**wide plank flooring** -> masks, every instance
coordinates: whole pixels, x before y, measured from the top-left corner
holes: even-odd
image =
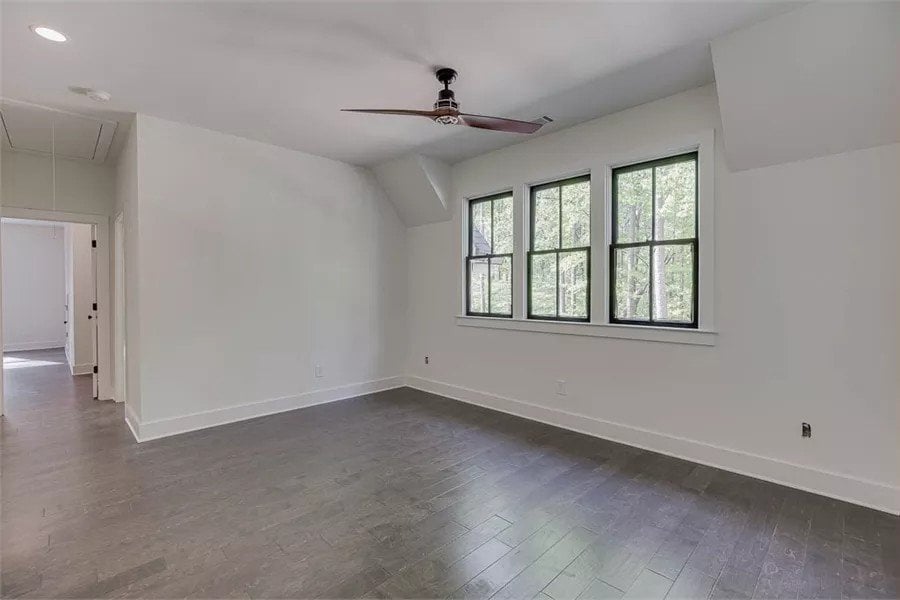
[[[0,425],[2,481],[0,573],[3,597],[292,598],[538,598],[544,600],[619,598],[896,598],[899,560],[897,517],[731,473],[542,425],[405,388],[145,443],[135,443],[124,422],[122,405],[90,400],[90,378],[69,376],[60,351],[7,353],[7,414]]]

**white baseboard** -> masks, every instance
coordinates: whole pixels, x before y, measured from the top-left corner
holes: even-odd
[[[73,375],[80,375],[91,374],[93,369],[93,364],[77,364],[75,365],[70,365],[70,369]]]
[[[125,410],[125,420],[136,442],[141,442],[140,429],[140,419],[135,415],[131,406],[126,403]]]
[[[283,397],[169,418],[150,421],[141,421],[126,404],[126,420],[137,441],[142,442],[197,430],[327,403],[404,386],[406,381],[400,375],[381,379],[308,392],[292,396]]]
[[[900,514],[900,488],[846,474],[827,471],[698,441],[537,405],[446,383],[413,376],[408,376],[407,385],[413,388],[551,425],[746,475],[894,514]]]
[[[4,352],[39,350],[64,348],[66,342],[58,340],[56,341],[24,342],[17,343],[13,342],[4,343],[3,348]]]

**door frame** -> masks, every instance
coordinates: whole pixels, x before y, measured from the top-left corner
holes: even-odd
[[[98,311],[97,327],[98,331],[98,342],[97,347],[98,359],[99,399],[104,400],[114,398],[111,328],[114,306],[110,292],[110,217],[103,215],[0,206],[0,217],[4,217],[70,223],[82,223],[95,225],[97,245],[97,267],[96,276]],[[0,415],[3,415],[3,387],[0,383]],[[0,314],[0,340],[2,340],[2,314]],[[2,263],[0,263],[0,275],[2,275]]]
[[[127,376],[126,361],[126,314],[125,291],[125,239],[124,212],[120,212],[113,220],[113,237],[114,241],[113,254],[113,274],[114,284],[113,297],[114,329],[113,358],[114,381],[115,389],[114,397],[117,402],[125,402],[127,390],[126,380]]]
[[[92,344],[91,355],[93,365],[99,365],[99,357],[100,353],[99,346],[99,297],[98,280],[99,246],[98,233],[99,227],[96,225],[91,225],[91,235],[92,243],[91,250],[91,303],[89,319],[92,321],[91,326],[91,340]],[[99,388],[99,375],[96,369],[92,374],[92,396],[96,399],[100,399]],[[92,241],[97,241],[96,245]]]

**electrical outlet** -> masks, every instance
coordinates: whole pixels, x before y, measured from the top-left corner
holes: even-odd
[[[319,378],[323,377],[323,372],[322,367],[320,364],[316,364],[315,367],[315,377]]]
[[[801,426],[801,433],[802,437],[807,438],[811,438],[811,426],[809,423],[803,422]]]
[[[556,380],[556,394],[563,396],[567,395],[566,380]]]
[[[428,355],[424,356],[424,362],[426,365],[430,364],[430,359]]]

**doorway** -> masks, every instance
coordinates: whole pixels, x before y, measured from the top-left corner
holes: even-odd
[[[2,231],[2,304],[4,326],[3,357],[4,370],[17,370],[18,397],[29,398],[36,390],[27,389],[27,383],[43,372],[39,370],[29,378],[22,378],[18,371],[25,368],[38,368],[61,364],[66,366],[70,376],[90,380],[91,397],[96,399],[99,395],[97,360],[98,350],[96,226],[88,223],[69,223],[31,219],[1,218]],[[78,386],[87,389],[85,383]]]
[[[2,337],[5,354],[4,378],[8,384],[12,368],[23,369],[30,363],[35,366],[54,361],[65,365],[70,376],[79,377],[91,385],[81,385],[80,389],[90,389],[89,397],[104,400],[113,398],[111,359],[111,318],[109,225],[107,216],[3,207],[0,224],[4,229],[0,237],[3,247],[0,253],[3,279],[2,292]],[[43,323],[53,325],[42,331],[43,335],[22,336],[25,321],[16,307],[29,309],[28,301],[13,295],[28,296],[16,282],[16,269],[38,273],[35,256],[18,265],[14,246],[17,235],[7,235],[10,225],[26,225],[31,227],[42,228],[54,243],[45,244],[50,252],[61,252],[62,290],[60,298],[58,285],[46,295]],[[80,268],[76,265],[75,256],[69,257],[66,253],[67,244],[74,243],[77,237],[88,245],[88,252],[80,252]],[[66,267],[71,264],[74,271],[90,273],[81,279],[81,287],[70,285],[69,276],[77,274]],[[11,392],[5,384],[0,395],[0,414],[5,413],[4,400]],[[49,353],[53,356],[21,355],[31,351]],[[41,320],[38,315],[31,315],[32,323]]]

